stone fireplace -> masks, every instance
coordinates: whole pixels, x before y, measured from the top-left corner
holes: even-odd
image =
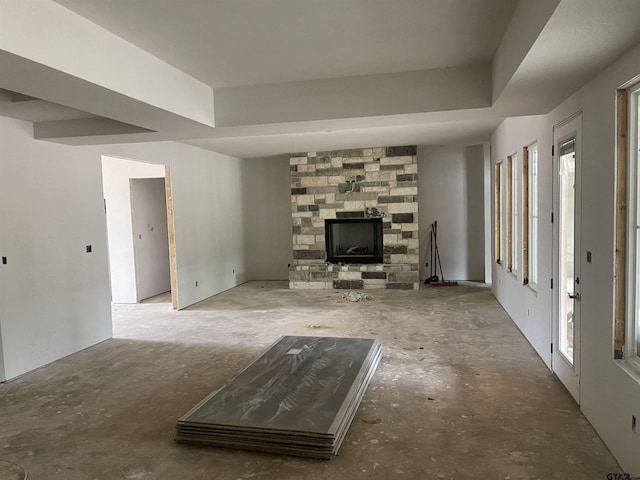
[[[377,288],[418,290],[419,284],[419,245],[416,146],[398,146],[342,150],[297,154],[290,158],[293,235],[293,264],[289,274],[289,288],[314,289],[360,289]]]

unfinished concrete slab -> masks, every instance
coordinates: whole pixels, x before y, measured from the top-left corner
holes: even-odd
[[[288,290],[286,282],[250,282],[207,300],[185,311],[171,311],[169,302],[114,306],[115,338],[0,386],[0,459],[23,465],[31,478],[76,480],[95,479],[201,479],[232,480],[248,478],[277,479],[511,479],[598,479],[621,469],[566,391],[531,348],[485,286],[474,285],[414,291],[367,291],[374,298],[359,302],[347,301],[339,291]],[[384,354],[337,457],[330,462],[218,448],[176,444],[173,440],[177,418],[214,389],[224,384],[281,335],[371,337],[381,340]]]

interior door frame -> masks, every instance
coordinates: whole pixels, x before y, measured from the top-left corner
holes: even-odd
[[[171,288],[172,309],[177,310],[178,308],[178,295],[177,266],[176,255],[175,236],[174,217],[173,192],[170,165],[165,165],[165,181],[166,191],[167,215],[169,242],[170,268]]]
[[[174,218],[173,192],[171,176],[171,168],[169,164],[159,164],[138,159],[107,154],[100,155],[104,170],[104,162],[111,160],[130,162],[133,164],[149,164],[163,166],[166,191],[167,220],[170,261],[171,295],[172,309],[178,310],[178,273],[176,257]],[[109,278],[112,292],[113,292],[113,280],[111,273],[112,267],[112,253],[110,250],[110,245],[107,246]],[[109,208],[107,201],[107,192],[103,192],[105,197],[105,203],[104,207],[105,217],[105,229],[109,237],[110,231],[107,212]],[[130,178],[150,178],[145,175],[141,177],[134,176]],[[104,188],[105,181],[103,169],[102,183]],[[119,217],[119,221],[127,221],[125,217]],[[159,178],[156,174],[160,172],[154,172],[153,177]],[[134,303],[127,299],[126,303]],[[135,281],[135,272],[134,270],[133,276]],[[130,205],[130,195],[128,200]],[[136,287],[136,296],[137,294],[137,285]],[[113,293],[111,299],[113,302]]]
[[[560,237],[559,229],[561,221],[560,216],[560,180],[559,171],[560,149],[559,145],[569,138],[575,135],[575,176],[574,209],[574,278],[580,277],[582,259],[580,243],[581,237],[581,187],[582,153],[582,112],[580,111],[553,127],[553,146],[554,152],[552,160],[553,170],[552,192],[554,221],[552,230],[553,234],[552,262],[553,268],[552,319],[552,355],[551,362],[552,370],[576,401],[580,404],[581,327],[580,300],[574,301],[574,309],[573,366],[560,351],[559,332],[559,322],[560,308],[559,295],[565,294],[566,286],[561,285],[560,274],[559,247]],[[575,284],[574,293],[580,294],[580,284]]]

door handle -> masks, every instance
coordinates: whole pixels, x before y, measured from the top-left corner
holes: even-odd
[[[577,291],[575,294],[568,293],[569,298],[579,301],[580,299],[580,295]]]

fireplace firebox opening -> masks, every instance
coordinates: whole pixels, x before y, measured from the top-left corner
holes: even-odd
[[[383,229],[382,218],[360,218],[356,219],[325,219],[325,232],[327,261],[331,263],[383,263]]]

